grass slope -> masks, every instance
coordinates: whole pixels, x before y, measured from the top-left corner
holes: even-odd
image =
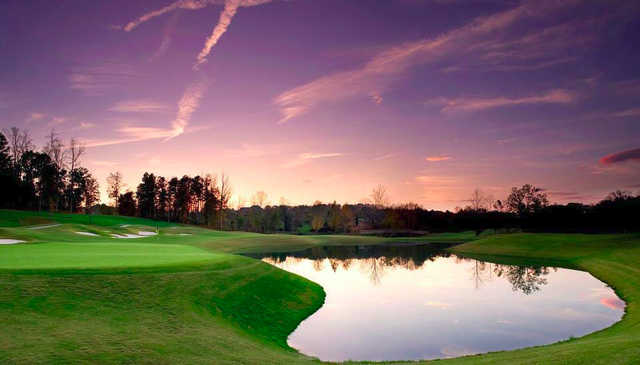
[[[233,254],[239,252],[284,251],[322,245],[383,244],[393,242],[454,242],[476,238],[470,233],[436,235],[407,239],[348,236],[326,236],[261,235],[250,233],[220,232],[188,226],[162,224],[157,236],[126,240],[111,237],[112,233],[135,233],[141,230],[155,230],[157,222],[125,217],[95,217],[89,222],[86,216],[0,211],[0,238],[20,238],[29,243],[0,247],[0,364],[43,363],[138,363],[161,364],[301,364],[315,361],[288,347],[285,340],[298,324],[322,305],[325,296],[322,288],[316,284],[256,260]],[[640,236],[531,235],[515,234],[490,237],[455,247],[455,252],[506,263],[543,263],[588,270],[613,286],[628,305],[624,320],[610,328],[588,336],[555,345],[448,360],[452,363],[632,363],[640,358],[640,329],[637,303],[640,297]],[[53,227],[32,230],[34,224],[61,224]],[[96,237],[78,235],[78,231],[96,233]]]

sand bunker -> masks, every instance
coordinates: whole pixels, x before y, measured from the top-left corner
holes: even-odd
[[[140,238],[157,235],[157,233],[155,232],[143,231],[139,231],[138,234],[110,234],[115,238],[129,239],[134,238]]]
[[[89,232],[85,232],[81,231],[79,232],[75,232],[76,234],[88,236],[98,236],[97,234]]]
[[[127,239],[134,238],[141,238],[145,236],[142,236],[134,234],[110,234],[115,238]]]
[[[156,232],[146,231],[140,231],[139,230],[138,235],[143,236],[153,236],[158,234]]]
[[[0,239],[0,244],[6,245],[10,244],[14,244],[26,242],[22,240],[10,239]]]

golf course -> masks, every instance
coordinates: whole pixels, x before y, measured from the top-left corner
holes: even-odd
[[[626,313],[621,321],[606,329],[578,338],[551,345],[442,360],[446,363],[494,363],[517,364],[551,363],[578,364],[610,364],[637,363],[640,354],[640,235],[529,234],[521,233],[476,236],[471,232],[426,235],[422,237],[400,238],[348,235],[289,235],[215,231],[197,227],[129,217],[78,215],[1,210],[0,216],[0,263],[0,327],[0,364],[59,363],[234,364],[293,364],[319,362],[287,346],[287,337],[300,323],[323,305],[325,295],[322,286],[240,253],[294,251],[321,245],[355,245],[466,242],[448,249],[453,253],[496,263],[516,265],[546,265],[587,271],[613,288],[626,303]]]

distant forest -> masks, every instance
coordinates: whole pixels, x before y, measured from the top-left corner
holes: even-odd
[[[81,166],[81,158],[85,152],[84,146],[72,138],[66,146],[53,130],[48,136],[45,146],[38,151],[27,131],[14,127],[0,133],[0,204],[1,208],[127,215],[167,221],[200,225],[223,230],[237,230],[266,233],[282,232],[302,234],[311,233],[351,233],[389,235],[417,235],[429,232],[449,232],[473,230],[479,233],[487,229],[499,231],[602,232],[640,232],[640,196],[624,191],[613,192],[596,204],[569,203],[565,205],[551,204],[544,190],[529,184],[513,188],[505,200],[496,200],[476,188],[465,201],[469,204],[453,212],[429,210],[414,203],[390,205],[385,189],[382,185],[375,188],[366,202],[356,204],[316,203],[309,205],[292,206],[283,201],[273,205],[268,203],[266,193],[259,191],[252,197],[250,206],[234,209],[228,205],[233,192],[227,176],[187,176],[167,178],[150,173],[145,173],[135,191],[127,190],[121,173],[112,172],[106,180],[108,194],[113,205],[99,204],[99,184],[88,169]]]

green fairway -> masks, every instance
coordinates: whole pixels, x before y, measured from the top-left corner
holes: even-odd
[[[92,217],[91,223],[86,216],[0,211],[0,238],[22,239],[27,243],[0,246],[0,327],[0,364],[45,363],[113,363],[184,364],[204,363],[295,364],[315,361],[288,347],[285,340],[298,323],[323,305],[324,293],[321,287],[301,277],[287,273],[260,261],[234,254],[239,252],[284,251],[322,245],[383,244],[397,242],[456,242],[474,239],[473,233],[447,234],[408,238],[392,238],[320,235],[315,236],[273,235],[213,231],[190,226],[162,224],[142,219],[122,217]],[[640,356],[640,315],[637,304],[640,299],[640,235],[584,235],[512,234],[485,237],[453,248],[456,253],[503,263],[538,263],[586,270],[611,285],[628,305],[624,319],[612,327],[587,336],[553,345],[448,360],[444,363],[602,363],[636,363]],[[113,238],[111,234],[135,234],[141,231],[154,231],[159,226],[156,236],[130,239]],[[61,224],[33,230],[36,225]],[[81,235],[76,232],[89,232],[96,236]]]

